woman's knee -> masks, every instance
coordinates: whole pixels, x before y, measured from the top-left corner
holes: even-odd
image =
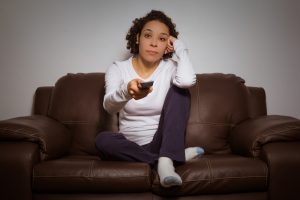
[[[172,107],[183,107],[187,109],[191,108],[190,107],[191,101],[191,96],[189,90],[184,88],[180,88],[174,85],[172,85],[172,86],[169,90],[168,94],[165,100],[165,104],[169,105]]]
[[[191,97],[189,89],[185,88],[180,88],[175,85],[171,85],[173,86],[170,88],[172,91],[174,93],[178,96],[186,100],[189,100]]]
[[[110,145],[109,144],[112,139],[111,138],[113,133],[109,132],[100,132],[96,137],[95,142],[97,149],[101,151],[105,151]]]

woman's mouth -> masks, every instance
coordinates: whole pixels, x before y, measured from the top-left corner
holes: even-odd
[[[155,55],[159,53],[157,51],[147,50],[146,51],[147,53],[151,55]]]

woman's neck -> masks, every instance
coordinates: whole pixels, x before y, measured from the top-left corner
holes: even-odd
[[[133,66],[135,70],[138,74],[141,77],[145,79],[149,77],[155,70],[158,66],[160,62],[160,60],[156,62],[148,62],[141,57],[137,55],[138,56],[133,57]]]

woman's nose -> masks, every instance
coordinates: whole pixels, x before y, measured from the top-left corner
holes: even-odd
[[[156,47],[157,45],[157,40],[156,39],[152,39],[151,42],[151,46]]]

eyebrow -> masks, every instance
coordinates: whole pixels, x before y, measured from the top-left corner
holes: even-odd
[[[169,36],[169,34],[162,32],[164,33],[160,33],[160,35],[164,35]],[[148,31],[153,32],[151,29],[146,29],[142,32]]]

